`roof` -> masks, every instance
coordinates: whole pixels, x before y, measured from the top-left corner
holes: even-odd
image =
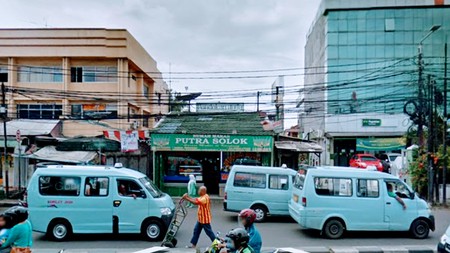
[[[323,151],[322,147],[318,144],[314,142],[298,141],[276,141],[274,146],[278,149],[288,150],[303,153],[319,153]]]
[[[380,0],[367,0],[363,1],[359,0],[322,0],[321,4],[319,8],[319,12],[323,13],[329,10],[338,10],[361,9],[391,8],[407,7],[412,8],[431,7],[435,7],[450,6],[450,0],[445,0],[443,4],[437,4],[437,1],[433,0],[410,0],[406,1]]]
[[[57,128],[61,121],[57,120],[38,120],[21,119],[17,120],[12,120],[7,122],[7,136],[15,136],[17,131],[20,130],[22,136],[31,136],[46,135],[50,135]],[[2,137],[4,133],[2,128],[0,128],[0,134]]]
[[[238,170],[244,172],[256,172],[261,173],[263,172],[271,174],[275,174],[280,173],[294,175],[297,173],[295,170],[289,168],[275,167],[255,166],[238,165],[234,165],[232,168],[232,170]]]
[[[104,176],[106,175],[111,176],[119,176],[139,178],[145,177],[145,175],[135,170],[124,168],[115,168],[112,166],[83,166],[61,165],[51,165],[44,167],[39,167],[35,173],[42,175],[44,171],[49,174],[54,173],[58,175],[66,175],[89,176],[97,176],[95,175]]]
[[[62,162],[80,164],[85,164],[92,160],[97,156],[97,152],[77,151],[57,151],[54,146],[47,146],[30,155],[27,157],[34,159],[50,161]]]
[[[262,119],[258,112],[248,112],[244,113],[188,113],[177,115],[169,115],[163,118],[156,126],[152,133],[165,134],[213,134],[236,135],[273,135],[273,131],[264,131],[261,123]]]
[[[380,178],[389,179],[398,179],[398,178],[390,174],[376,171],[366,170],[348,167],[330,166],[319,166],[318,169],[309,169],[307,174],[311,173],[316,176],[331,176],[348,177],[352,178],[359,177]]]

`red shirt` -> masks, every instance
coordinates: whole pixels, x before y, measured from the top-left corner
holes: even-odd
[[[196,203],[198,206],[198,219],[199,223],[204,224],[210,224],[212,219],[211,210],[211,204],[210,199],[208,194],[206,194],[196,199]]]

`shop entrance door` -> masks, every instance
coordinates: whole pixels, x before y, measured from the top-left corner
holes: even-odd
[[[207,187],[208,191],[209,194],[213,194],[215,195],[219,194],[220,171],[220,153],[216,152],[205,152],[201,154],[203,158],[201,162],[202,166],[202,173],[204,185]]]
[[[334,151],[335,155],[334,164],[336,166],[349,166],[349,162],[352,155],[355,154],[356,150],[356,139],[335,139],[334,142]]]

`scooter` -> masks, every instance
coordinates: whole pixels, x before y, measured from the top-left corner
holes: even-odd
[[[217,232],[216,235],[215,239],[212,243],[211,246],[206,249],[204,253],[219,253],[223,248],[222,246],[224,242],[224,239],[222,238],[220,238],[220,232]]]

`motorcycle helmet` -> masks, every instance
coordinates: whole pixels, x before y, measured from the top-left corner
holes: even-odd
[[[252,225],[255,222],[256,218],[256,212],[251,209],[244,209],[239,213],[239,217],[246,220],[246,225],[244,226],[248,227]]]
[[[14,211],[15,214],[17,219],[17,223],[20,223],[26,221],[28,218],[28,209],[24,207],[20,206],[19,206],[15,208]]]
[[[234,249],[230,249],[230,250],[234,250],[238,249],[242,247],[246,247],[248,245],[250,238],[246,230],[242,228],[236,228],[232,230],[225,236],[228,238],[233,242]]]

